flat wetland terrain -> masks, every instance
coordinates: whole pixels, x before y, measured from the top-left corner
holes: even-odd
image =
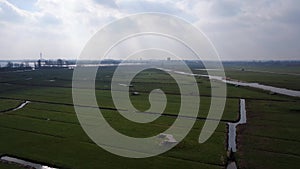
[[[239,121],[239,101],[241,97],[246,100],[247,120],[246,124],[237,127],[237,151],[234,155],[238,167],[247,169],[260,168],[264,169],[269,168],[300,168],[300,98],[285,96],[253,88],[227,85],[227,95],[224,113],[217,129],[208,141],[202,144],[198,143],[199,135],[206,119],[211,101],[211,88],[220,86],[211,86],[208,78],[202,77],[196,78],[200,94],[200,105],[198,119],[186,138],[171,150],[158,156],[144,159],[132,159],[114,155],[97,146],[84,132],[79,123],[73,106],[72,93],[72,80],[73,70],[61,68],[51,68],[22,72],[0,72],[0,155],[14,157],[59,168],[85,169],[90,168],[104,168],[111,169],[128,168],[132,169],[137,168],[171,168],[226,168],[228,160],[227,153],[227,123]],[[147,124],[134,123],[121,116],[116,109],[113,103],[110,89],[111,79],[116,67],[110,66],[99,68],[96,80],[96,95],[99,107],[105,118],[114,129],[129,136],[142,137],[149,137],[162,133],[172,125],[176,118],[180,108],[180,92],[175,80],[163,71],[155,69],[146,70],[140,73],[133,79],[131,92],[140,92],[135,96],[131,94],[130,98],[132,103],[138,110],[145,111],[151,106],[148,100],[149,93],[154,89],[159,88],[166,93],[168,102],[163,116]],[[255,82],[267,85],[296,90],[300,90],[299,86],[300,82],[299,69],[292,67],[287,71],[280,67],[276,68],[270,67],[269,71],[265,65],[263,69],[253,67],[230,65],[225,65],[226,75],[231,78],[247,82]],[[10,163],[0,162],[0,168],[23,168],[22,166]],[[26,106],[15,111],[11,111],[26,101],[31,101]],[[194,73],[206,73],[202,70],[197,70],[191,66]],[[261,71],[256,72],[251,69]]]

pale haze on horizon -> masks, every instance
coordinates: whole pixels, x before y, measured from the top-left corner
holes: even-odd
[[[215,46],[222,60],[300,60],[300,9],[299,11],[300,1],[296,0],[254,0],[250,1],[234,0],[226,0],[222,1],[216,0],[87,0],[83,1],[73,0],[0,0],[0,60],[38,59],[41,51],[45,59],[55,59],[59,58],[70,59],[76,59],[87,42],[96,32],[104,26],[113,21],[129,15],[144,12],[159,12],[174,15],[184,19],[196,26],[208,37]]]

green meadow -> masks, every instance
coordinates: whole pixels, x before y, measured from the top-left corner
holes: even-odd
[[[137,168],[179,168],[225,168],[228,160],[227,155],[227,123],[239,120],[239,98],[246,98],[247,124],[238,127],[238,151],[235,155],[237,165],[241,168],[295,168],[299,167],[300,149],[299,125],[300,109],[300,100],[297,98],[280,95],[257,89],[227,85],[227,95],[225,109],[219,125],[211,138],[204,143],[198,143],[198,138],[208,113],[211,102],[211,88],[220,86],[211,86],[209,80],[203,77],[196,79],[201,97],[200,102],[198,117],[192,129],[184,140],[171,150],[158,156],[142,159],[131,159],[111,154],[95,144],[83,130],[79,123],[73,106],[72,93],[72,78],[73,70],[60,68],[54,68],[23,72],[0,72],[0,156],[7,155],[50,166],[60,168],[84,169],[89,168],[128,168],[132,169]],[[165,92],[167,97],[167,104],[162,116],[150,123],[144,124],[131,122],[120,115],[112,101],[111,90],[111,80],[115,67],[101,67],[98,72],[95,83],[96,88],[95,92],[100,110],[105,118],[114,129],[129,136],[142,137],[154,136],[163,132],[171,126],[177,117],[180,107],[181,98],[179,89],[176,81],[163,71],[151,69],[139,73],[133,80],[130,92],[140,92],[137,96],[130,95],[131,103],[139,110],[144,111],[151,107],[148,98],[151,91],[158,88]],[[274,79],[275,74],[269,75],[265,73],[246,72],[232,68],[226,68],[226,74],[233,78],[251,82],[255,80],[260,83],[299,90],[298,84],[299,76],[287,75],[281,75]],[[10,163],[0,162],[0,168],[22,168],[23,166]],[[25,101],[31,102],[21,109],[15,111],[11,110]],[[205,73],[195,69],[194,73]],[[267,162],[266,158],[275,163]],[[280,79],[284,79],[279,83]]]

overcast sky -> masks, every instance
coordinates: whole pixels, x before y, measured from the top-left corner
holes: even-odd
[[[68,59],[76,59],[86,43],[92,36],[97,31],[105,25],[117,19],[133,14],[141,12],[163,12],[181,17],[195,25],[205,33],[213,43],[217,49],[222,60],[300,60],[300,12],[299,8],[300,4],[300,0],[253,0],[249,1],[239,0],[133,0],[86,0],[82,1],[78,0],[0,0],[0,60],[15,59],[35,59],[39,58],[39,53],[43,52],[44,58],[49,59],[63,58]]]

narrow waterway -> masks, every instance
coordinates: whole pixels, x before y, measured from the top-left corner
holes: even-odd
[[[16,108],[11,111],[15,111],[21,109],[26,106],[26,105],[30,103],[30,101],[26,101],[20,105]]]
[[[4,161],[14,163],[21,165],[25,167],[31,167],[37,169],[58,169],[56,168],[51,167],[44,165],[40,164],[31,162],[24,160],[12,157],[6,156],[1,157],[1,160]]]
[[[227,84],[230,84],[239,86],[250,87],[264,90],[279,94],[296,97],[300,97],[300,91],[292,90],[284,88],[275,87],[256,83],[241,82],[236,80],[231,80],[225,79],[222,77],[216,76],[212,76],[200,74],[187,73],[185,72],[170,70],[171,69],[158,68],[158,69],[179,74],[191,76],[206,77],[215,80],[221,81]]]
[[[30,101],[26,101],[16,107],[14,108],[10,108],[5,110],[1,110],[0,113],[5,113],[18,110],[23,108],[24,107],[28,104],[30,103]]]
[[[246,114],[245,103],[245,99],[240,99],[240,106],[239,121],[235,123],[227,123],[228,127],[228,151],[236,152],[237,151],[236,144],[236,127],[241,124],[245,124],[246,122]]]
[[[266,85],[264,85],[257,83],[253,83],[241,82],[237,81],[225,80],[223,79],[222,81],[228,84],[231,84],[240,86],[256,88],[265,90],[284,95],[296,97],[300,97],[300,91],[293,90],[282,88],[275,87]]]
[[[234,158],[234,153],[237,152],[237,138],[236,127],[241,124],[246,124],[247,121],[246,114],[245,99],[240,99],[240,106],[239,117],[239,121],[235,123],[227,123],[228,127],[228,149],[227,147],[228,153],[228,164],[226,168],[229,169],[237,169],[237,167],[236,162]]]

